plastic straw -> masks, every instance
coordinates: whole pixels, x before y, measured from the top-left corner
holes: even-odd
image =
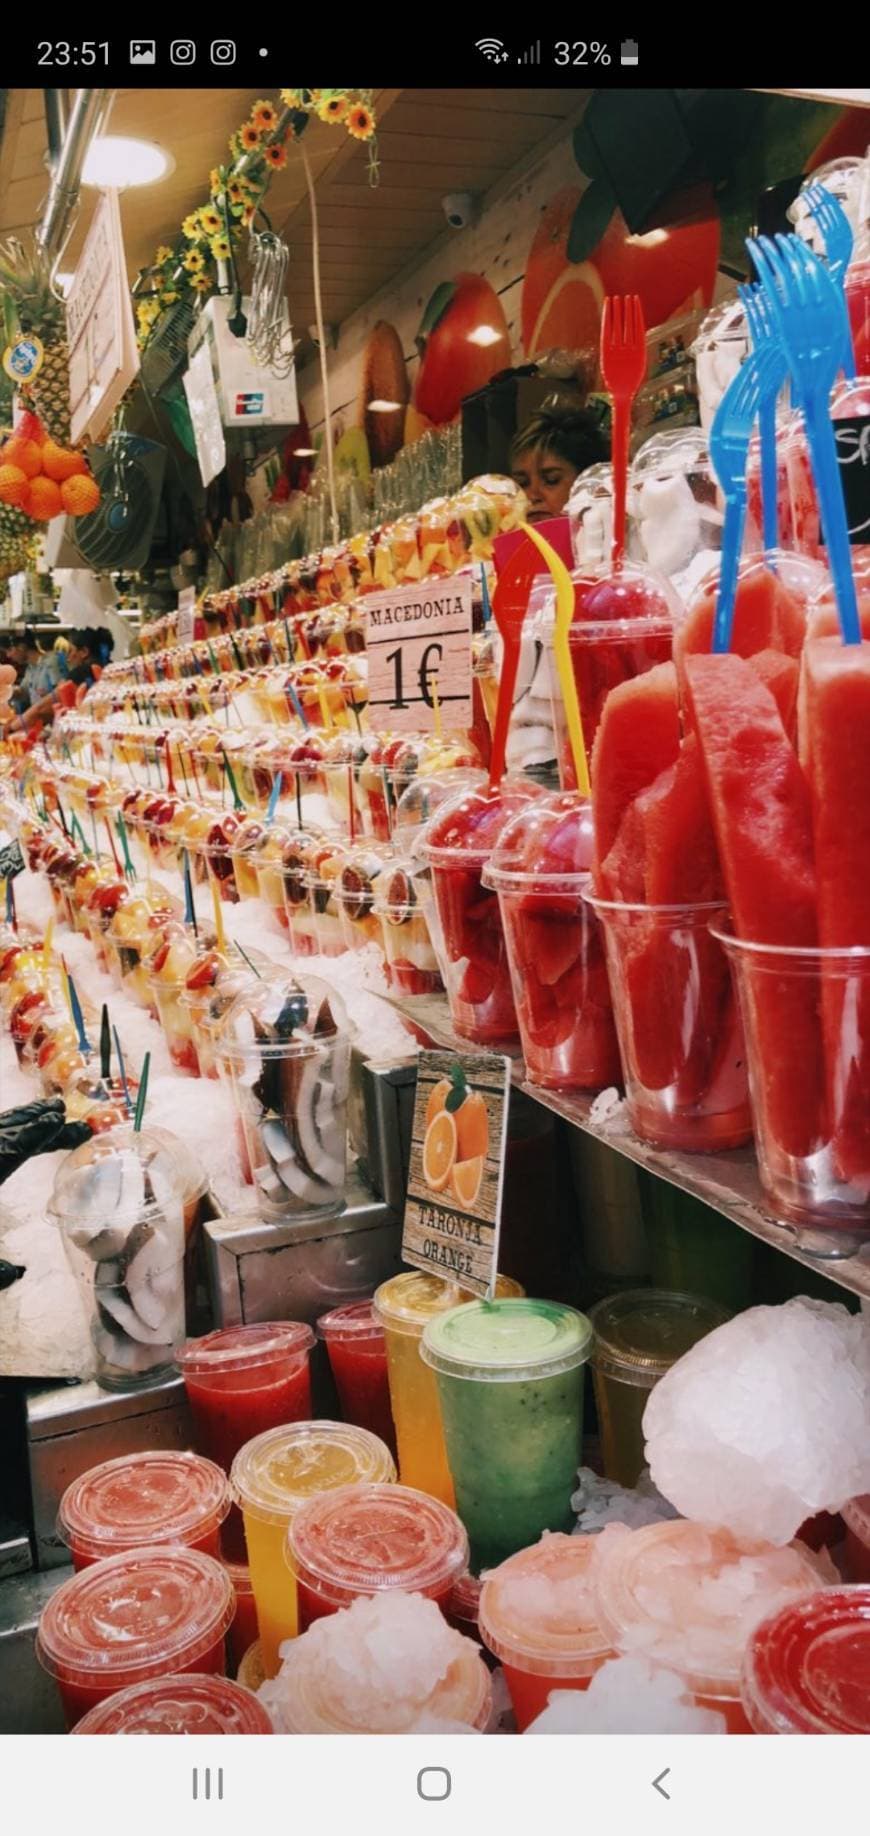
[[[222,912],[220,893],[217,881],[214,875],[209,871],[209,877],[213,908],[218,949],[221,953],[226,954],[226,936]]]
[[[123,1054],[117,1028],[112,1028],[116,1054],[118,1059],[119,1071],[125,1102],[128,1112],[131,1112],[133,1107],[127,1079]]]
[[[111,1032],[108,1008],[104,1002],[101,1013],[100,1042],[100,1057],[101,1077],[105,1080],[109,1079],[111,1066]]]
[[[6,878],[5,905],[6,920],[17,934],[18,926],[14,894],[13,882],[11,878]]]
[[[223,764],[230,787],[233,798],[234,810],[244,812],[245,806],[240,796],[231,764],[225,750],[222,749]]]
[[[183,876],[185,907],[185,923],[192,928],[194,935],[198,937],[198,932],[188,851],[184,849],[183,854]]]
[[[260,973],[255,966],[239,941],[235,940],[235,947],[249,967],[251,971],[258,980],[263,979]]]
[[[150,1068],[151,1056],[150,1052],[146,1052],[143,1063],[136,1106],[133,1128],[135,1133],[140,1133],[144,1114]]]
[[[526,532],[545,560],[556,588],[556,614],[554,640],[554,652],[565,711],[578,791],[586,798],[590,795],[589,769],[575,679],[570,656],[569,633],[574,611],[574,590],[570,575],[563,561],[549,543],[532,526],[525,526]]]
[[[51,964],[51,957],[55,924],[55,919],[52,914],[46,927],[42,949],[43,971],[47,973]]]
[[[486,564],[482,562],[480,568],[483,624],[487,625],[492,619],[492,608],[490,600],[486,569]]]
[[[270,795],[265,818],[266,826],[270,826],[274,820],[276,809],[283,787],[283,772],[279,770],[274,781]]]
[[[288,681],[286,685],[286,691],[295,712],[297,716],[304,728],[308,729],[310,724],[308,719],[304,711],[296,690],[293,684]]]

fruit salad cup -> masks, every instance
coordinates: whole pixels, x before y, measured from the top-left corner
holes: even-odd
[[[199,1066],[190,1015],[183,1001],[187,986],[187,977],[199,954],[195,940],[183,926],[177,926],[173,932],[161,938],[146,964],[149,995],[164,1031],[171,1060],[176,1069],[190,1076],[199,1076]]]
[[[591,752],[607,693],[620,682],[632,679],[671,657],[675,624],[680,614],[680,603],[669,581],[647,569],[627,562],[616,576],[574,573],[575,614],[569,632],[569,645],[587,754]],[[563,787],[575,788],[574,769],[560,696],[554,696],[554,711]]]
[[[324,839],[310,852],[306,880],[311,931],[313,938],[313,953],[327,958],[345,953],[346,946],[339,895],[339,883],[346,852],[344,844]],[[298,918],[294,923],[294,936],[298,935]]]
[[[418,895],[420,877],[428,878],[428,869],[415,870],[413,862],[398,860],[385,866],[376,884],[374,910],[380,921],[388,982],[396,993],[410,996],[440,993],[444,988],[439,962],[430,933],[425,892],[422,901]]]
[[[620,1062],[612,1012],[603,933],[592,908],[582,898],[589,887],[594,845],[591,805],[571,791],[540,798],[518,812],[501,833],[483,875],[483,885],[497,891],[527,1073],[530,1082],[550,1088],[596,1090],[621,1082]]]
[[[255,860],[258,896],[269,909],[277,922],[285,930],[289,927],[285,901],[283,871],[283,853],[290,836],[290,830],[274,822],[267,826],[262,843],[256,853]]]
[[[295,828],[288,831],[281,850],[281,871],[285,916],[291,948],[296,955],[312,955],[316,953],[316,942],[311,891],[309,881],[311,862],[315,852],[324,846],[324,836],[320,831],[304,828]]]
[[[391,863],[391,851],[386,848],[376,848],[368,843],[361,843],[348,849],[343,858],[338,879],[337,901],[340,910],[345,948],[354,951],[363,949],[373,943],[380,952],[383,948],[381,920],[375,908],[377,883]]]
[[[264,823],[258,816],[245,816],[240,822],[233,838],[232,857],[236,888],[239,899],[255,898],[259,896],[258,862],[260,853],[269,833]]]

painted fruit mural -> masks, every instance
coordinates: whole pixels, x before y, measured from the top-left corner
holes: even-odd
[[[363,375],[358,419],[365,434],[372,465],[383,466],[393,459],[404,442],[405,410],[411,394],[402,344],[397,330],[388,320],[378,320],[370,334],[363,357]],[[369,404],[374,401],[388,401],[397,404],[392,411],[371,411]]]
[[[417,412],[436,425],[445,425],[458,415],[463,398],[484,387],[498,372],[511,366],[512,356],[510,335],[501,300],[489,282],[480,274],[464,272],[441,284],[428,302],[416,341],[422,355],[413,399]]]

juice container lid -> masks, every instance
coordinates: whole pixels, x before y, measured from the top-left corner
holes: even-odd
[[[528,892],[539,887],[547,893],[574,893],[590,876],[594,858],[594,826],[590,801],[579,797],[575,792],[565,791],[541,797],[512,817],[497,840],[483,875],[484,884],[499,890]]]
[[[840,1513],[848,1529],[863,1543],[870,1549],[870,1494],[866,1494],[852,1500],[843,1507]]]
[[[426,1325],[433,1317],[472,1302],[472,1297],[455,1284],[426,1271],[411,1269],[391,1278],[377,1289],[373,1301],[375,1315],[391,1330],[419,1336]],[[495,1293],[498,1299],[523,1296],[525,1290],[510,1277],[498,1274]]]
[[[437,1499],[402,1485],[353,1485],[318,1495],[300,1508],[287,1533],[287,1555],[297,1579],[328,1595],[333,1591],[338,1598],[394,1588],[429,1595],[441,1593],[467,1568],[470,1553],[467,1534],[455,1512]]]
[[[527,1672],[560,1678],[587,1677],[614,1653],[611,1642],[599,1622],[589,1572],[595,1553],[595,1537],[546,1534],[541,1542],[509,1558],[485,1578],[480,1599],[479,1624],[482,1640],[497,1658],[511,1666]]]
[[[710,1300],[678,1292],[649,1289],[628,1291],[605,1298],[594,1305],[588,1314],[596,1336],[591,1360],[597,1372],[638,1387],[651,1388],[696,1343],[731,1317],[728,1311]]]
[[[383,1324],[376,1313],[374,1299],[363,1299],[334,1308],[319,1318],[316,1324],[317,1334],[324,1339],[356,1345],[372,1342],[381,1347],[385,1344]]]
[[[616,1650],[645,1656],[682,1674],[693,1693],[738,1698],[741,1660],[749,1634],[764,1615],[822,1587],[833,1570],[798,1541],[784,1548],[736,1537],[730,1532],[681,1520],[654,1524],[630,1532],[620,1525],[605,1529],[598,1538],[594,1579],[597,1616]]]
[[[870,1734],[870,1586],[825,1589],[791,1605],[766,1619],[752,1634],[745,1654],[742,1679],[742,1698],[749,1721],[755,1732],[769,1734]]]
[[[230,1578],[237,1596],[245,1596],[254,1599],[249,1565],[247,1563],[231,1561],[222,1557],[222,1564]]]
[[[92,1708],[71,1730],[75,1735],[104,1734],[139,1735],[264,1735],[274,1733],[270,1717],[252,1691],[220,1675],[190,1673],[179,1676],[152,1679],[121,1691]]]
[[[55,1179],[49,1210],[66,1230],[111,1229],[114,1222],[128,1230],[138,1217],[164,1212],[170,1217],[206,1189],[206,1177],[200,1164],[185,1144],[167,1131],[149,1126],[136,1133],[132,1124],[123,1123],[93,1137],[63,1160]]]
[[[225,1520],[231,1505],[228,1481],[221,1467],[195,1453],[147,1451],[114,1458],[88,1470],[68,1487],[61,1498],[58,1514],[58,1531],[64,1542],[96,1560],[143,1545],[196,1542]]]
[[[493,1381],[530,1381],[547,1378],[577,1367],[589,1360],[593,1331],[586,1317],[566,1305],[534,1299],[497,1299],[492,1302],[475,1301],[432,1320],[424,1331],[421,1349],[422,1360],[439,1373],[462,1379]]]
[[[301,1322],[257,1323],[218,1329],[201,1337],[189,1340],[176,1354],[176,1361],[185,1376],[205,1376],[246,1371],[281,1359],[306,1357],[316,1340],[312,1328]]]
[[[527,779],[505,779],[497,786],[466,787],[455,799],[449,801],[439,809],[428,828],[422,852],[432,866],[441,867],[480,865],[488,859],[504,826],[525,804],[543,795],[542,789]]]
[[[595,639],[606,639],[609,635],[617,642],[628,628],[633,631],[639,623],[652,631],[666,633],[674,628],[682,615],[682,602],[668,578],[644,564],[625,562],[616,573],[574,571],[574,617],[568,631],[569,643],[574,648]]]
[[[177,1544],[142,1547],[98,1561],[63,1583],[44,1608],[37,1632],[36,1653],[44,1669],[57,1678],[112,1690],[114,1676],[137,1682],[195,1665],[225,1633],[235,1613],[235,1597],[230,1579],[219,1562],[195,1550]]]
[[[349,1484],[395,1482],[396,1468],[388,1448],[377,1436],[355,1425],[325,1421],[291,1423],[265,1431],[248,1442],[235,1457],[229,1478],[233,1497],[242,1510],[256,1520],[276,1525],[288,1523],[302,1504],[317,1493]]]

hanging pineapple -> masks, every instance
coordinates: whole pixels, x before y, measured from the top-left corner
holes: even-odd
[[[0,503],[0,577],[16,572],[28,564],[34,544],[33,522],[19,509]]]
[[[37,373],[26,386],[27,397],[50,436],[62,446],[68,446],[70,435],[69,361],[64,304],[52,291],[50,265],[34,236],[25,244],[13,237],[0,244],[0,293],[13,313],[17,332],[37,336],[43,347],[43,358]]]

